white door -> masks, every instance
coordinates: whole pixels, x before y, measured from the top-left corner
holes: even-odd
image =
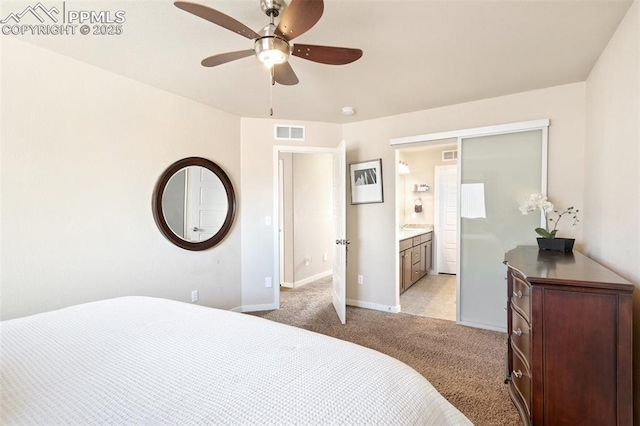
[[[335,242],[334,249],[333,282],[333,304],[342,324],[346,324],[346,259],[348,243],[346,239],[346,156],[345,143],[343,140],[333,152],[333,208],[334,238]]]
[[[187,218],[186,235],[188,241],[197,242],[206,240],[212,237],[219,231],[223,224],[227,213],[227,196],[226,191],[220,179],[212,171],[200,166],[192,166],[188,168],[187,179],[187,201],[186,206],[188,211],[185,217]]]
[[[436,233],[437,238],[436,245],[436,253],[437,273],[457,274],[457,202],[458,198],[457,175],[457,165],[436,166],[436,191],[438,192],[437,201],[438,217]]]

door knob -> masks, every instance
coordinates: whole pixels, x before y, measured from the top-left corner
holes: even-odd
[[[201,230],[197,227],[193,227],[192,230],[192,231],[197,232]]]

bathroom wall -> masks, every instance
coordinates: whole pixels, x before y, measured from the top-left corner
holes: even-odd
[[[457,143],[442,145],[435,145],[399,150],[399,160],[409,164],[410,174],[400,176],[398,183],[399,204],[398,209],[400,221],[400,225],[422,225],[434,223],[434,209],[435,203],[434,196],[435,174],[435,167],[442,165],[455,165],[457,161],[442,161],[442,151],[457,149]],[[428,192],[414,192],[414,185],[425,184],[429,186]],[[415,213],[415,202],[419,197],[422,202],[422,212]]]

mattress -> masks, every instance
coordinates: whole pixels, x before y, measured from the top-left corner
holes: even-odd
[[[297,424],[465,425],[471,423],[422,376],[402,362],[380,353],[348,342],[252,316],[157,298],[125,297],[80,305],[0,323],[1,349],[1,423],[37,425],[64,424],[225,424],[242,425]]]

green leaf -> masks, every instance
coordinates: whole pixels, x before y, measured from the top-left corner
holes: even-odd
[[[541,228],[537,228],[536,227],[535,232],[542,237],[547,239],[551,239],[555,238],[555,235],[556,231],[551,232],[551,233],[546,230],[547,229]]]

